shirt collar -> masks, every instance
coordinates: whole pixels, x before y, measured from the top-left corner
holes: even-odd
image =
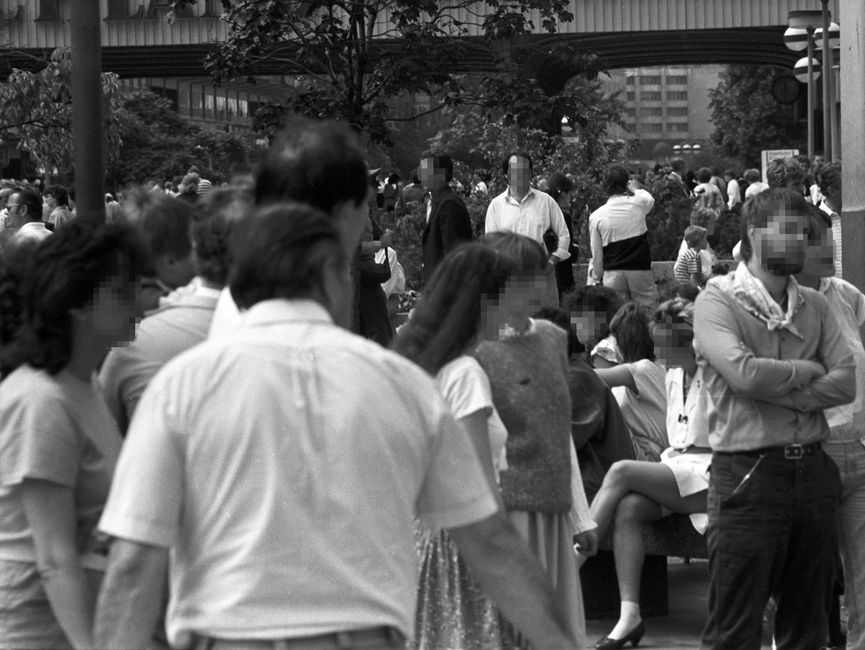
[[[252,306],[244,315],[243,329],[259,326],[282,323],[289,323],[312,322],[326,324],[333,324],[333,319],[327,310],[319,303],[310,299],[282,299],[278,298],[262,301]]]
[[[25,232],[33,230],[39,230],[43,231],[47,229],[44,222],[40,221],[32,221],[24,224],[20,227],[18,232]]]
[[[827,214],[831,216],[837,216],[837,213],[829,207],[824,197],[819,206],[820,210]]]
[[[505,200],[515,205],[521,205],[527,201],[535,192],[534,188],[530,187],[527,193],[523,198],[521,202],[517,202],[510,194],[509,187],[505,192]]]

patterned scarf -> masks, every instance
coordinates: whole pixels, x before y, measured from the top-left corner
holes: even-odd
[[[763,284],[750,273],[745,262],[740,262],[734,274],[720,277],[713,281],[720,288],[733,297],[750,313],[767,324],[769,331],[774,331],[780,329],[786,329],[798,337],[803,338],[792,322],[797,311],[804,301],[798,283],[792,275],[788,277],[786,289],[787,299],[787,312],[783,312],[780,306],[772,297]]]

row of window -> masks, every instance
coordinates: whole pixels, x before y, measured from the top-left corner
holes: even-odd
[[[640,96],[640,101],[662,101],[662,92],[658,91],[641,91]],[[666,91],[666,99],[674,101],[685,101],[688,99],[688,95],[687,91]],[[635,92],[626,92],[626,101],[635,101],[636,97]]]
[[[669,133],[687,133],[689,130],[689,125],[686,123],[668,123],[665,130],[663,123],[644,123],[640,125],[640,131],[646,133],[662,133],[665,131]],[[636,129],[636,125],[633,123],[626,123],[628,129],[632,131]]]
[[[639,83],[642,85],[661,85],[661,75],[639,75]],[[667,75],[665,79],[667,85],[687,85],[688,81],[687,75]],[[635,76],[627,76],[626,81],[627,85],[635,85],[637,77]]]
[[[643,106],[640,110],[640,115],[644,117],[659,117],[663,116],[664,112],[663,108],[659,106]],[[684,117],[688,116],[688,107],[666,107],[666,115],[669,117]],[[633,117],[636,113],[635,108],[631,107],[626,109],[626,114]]]

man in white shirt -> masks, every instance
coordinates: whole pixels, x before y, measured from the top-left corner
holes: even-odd
[[[508,178],[508,189],[490,202],[485,219],[485,233],[508,231],[526,236],[546,246],[550,255],[546,271],[547,288],[543,306],[558,306],[559,302],[555,273],[555,267],[558,262],[569,259],[570,236],[561,209],[552,197],[531,187],[532,171],[531,157],[523,152],[514,152],[503,158],[502,173]],[[546,238],[551,243],[544,243]]]
[[[740,186],[738,182],[734,171],[727,169],[724,174],[724,178],[727,184],[727,189],[728,201],[727,206],[729,210],[733,211],[736,205],[741,204],[742,200],[740,190]]]
[[[41,241],[52,234],[42,220],[42,197],[39,191],[31,187],[17,188],[9,197],[6,207],[8,212],[9,228],[16,230],[12,240],[17,242],[28,240]]]
[[[0,187],[0,231],[4,230],[8,225],[8,212],[7,207],[8,200],[13,192],[13,187]]]
[[[820,209],[830,216],[831,220],[834,243],[834,255],[835,277],[842,278],[841,219],[840,215],[842,208],[842,178],[840,162],[833,162],[822,166],[818,173],[817,181],[823,198],[819,205]]]
[[[502,511],[495,486],[488,482],[468,435],[457,425],[430,376],[404,358],[337,326],[349,319],[351,287],[347,255],[335,219],[305,205],[277,203],[262,208],[237,224],[230,292],[247,312],[236,335],[209,340],[171,361],[149,384],[131,424],[100,527],[115,538],[97,609],[96,642],[99,648],[145,647],[157,616],[170,549],[171,599],[166,620],[170,645],[181,648],[333,648],[402,649],[414,626],[417,579],[414,518],[448,530],[472,572],[510,620],[539,648],[576,648],[556,610],[552,585]]]
[[[601,283],[617,291],[623,301],[635,300],[652,309],[657,305],[657,291],[651,268],[651,258],[647,233],[646,217],[654,205],[654,199],[650,193],[641,189],[632,189],[629,170],[621,164],[612,164],[604,172],[604,185],[609,198],[606,204],[593,212],[589,219],[589,234],[592,254],[591,273],[595,283]]]
[[[746,201],[757,194],[769,188],[769,185],[760,180],[761,176],[760,171],[756,169],[748,169],[744,174],[744,179],[749,183],[745,191],[745,199]]]

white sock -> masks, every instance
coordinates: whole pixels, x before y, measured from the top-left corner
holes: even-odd
[[[624,637],[637,627],[641,621],[640,608],[639,603],[631,601],[621,601],[621,609],[620,618],[616,626],[608,636],[609,638],[618,640]]]

